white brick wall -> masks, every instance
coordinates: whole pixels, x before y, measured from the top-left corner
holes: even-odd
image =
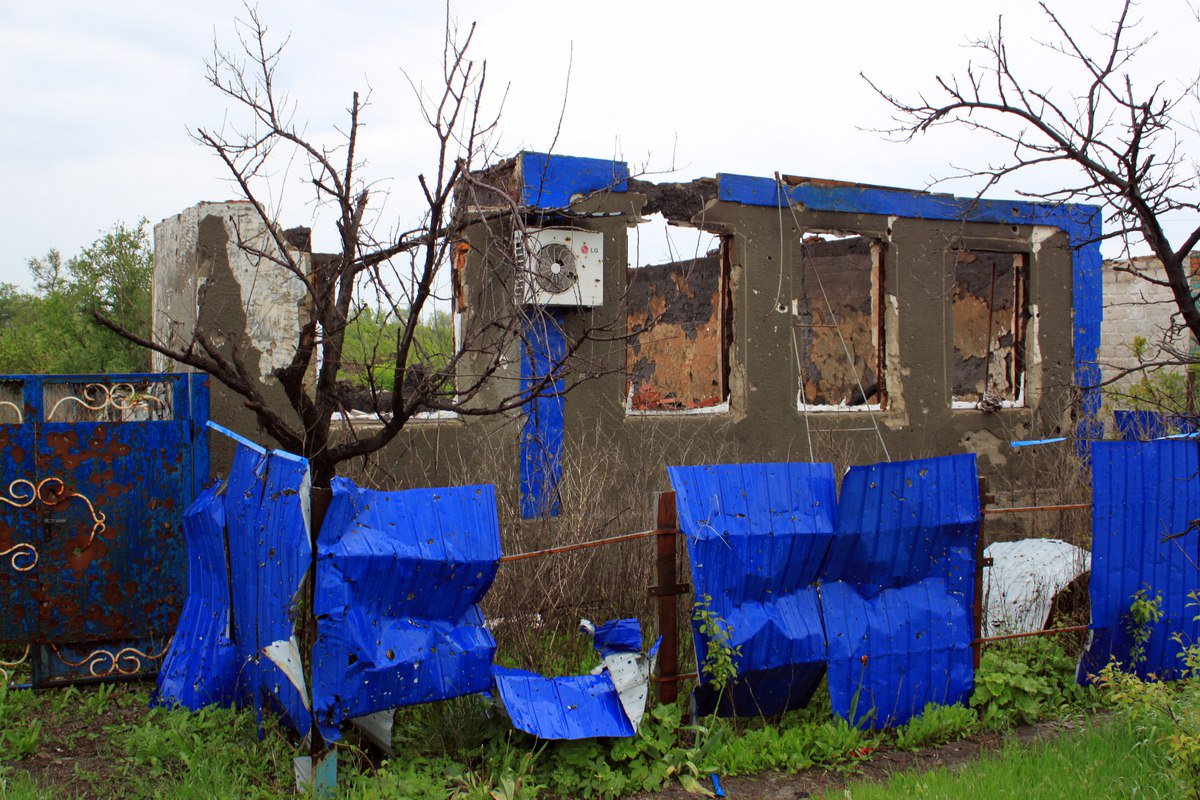
[[[1147,340],[1146,359],[1151,360],[1156,358],[1175,309],[1173,298],[1168,288],[1150,283],[1126,272],[1118,272],[1113,266],[1129,264],[1154,278],[1163,279],[1163,272],[1160,263],[1153,256],[1143,256],[1128,261],[1104,262],[1103,285],[1103,319],[1099,357],[1102,373],[1106,380],[1122,370],[1139,366],[1133,350],[1134,339],[1140,336]],[[1176,336],[1176,346],[1187,348],[1187,336]],[[1129,376],[1126,381],[1135,381],[1141,376]]]

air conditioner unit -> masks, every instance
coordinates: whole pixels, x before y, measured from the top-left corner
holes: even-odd
[[[568,306],[593,307],[603,305],[603,233],[571,228],[530,228],[514,234],[514,250],[518,273],[515,282],[517,303],[524,305]]]

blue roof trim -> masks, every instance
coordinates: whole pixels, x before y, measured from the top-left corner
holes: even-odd
[[[629,166],[624,162],[606,159],[575,157],[522,151],[518,156],[518,177],[521,183],[521,205],[533,209],[564,209],[583,196],[599,191],[628,192]]]
[[[1075,385],[1084,389],[1077,435],[1081,440],[1101,437],[1102,425],[1097,418],[1101,405],[1098,358],[1102,316],[1102,260],[1099,247],[1102,220],[1100,207],[1081,204],[1057,204],[977,199],[907,190],[860,186],[810,183],[786,187],[775,179],[718,173],[718,200],[775,208],[790,203],[812,211],[840,212],[894,216],[903,218],[1051,226],[1066,232],[1073,251],[1073,340]]]

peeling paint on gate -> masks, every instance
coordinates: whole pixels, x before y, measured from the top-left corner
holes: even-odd
[[[175,625],[183,595],[184,569],[181,513],[205,475],[197,475],[197,466],[207,471],[206,439],[194,437],[194,415],[207,416],[206,377],[184,375],[141,375],[133,376],[2,376],[0,381],[21,386],[20,424],[0,425],[0,446],[7,483],[0,490],[0,551],[24,558],[16,566],[0,557],[0,603],[12,613],[0,625],[0,643],[32,645],[34,685],[127,676],[156,670]],[[171,410],[167,413],[146,412],[153,402]]]

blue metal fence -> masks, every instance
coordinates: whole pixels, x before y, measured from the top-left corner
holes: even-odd
[[[0,643],[26,648],[22,657],[31,661],[34,685],[129,676],[157,670],[184,599],[185,561],[182,515],[208,474],[208,453],[203,428],[208,412],[207,376],[133,374],[129,375],[0,375],[0,607],[13,610],[0,619]]]

